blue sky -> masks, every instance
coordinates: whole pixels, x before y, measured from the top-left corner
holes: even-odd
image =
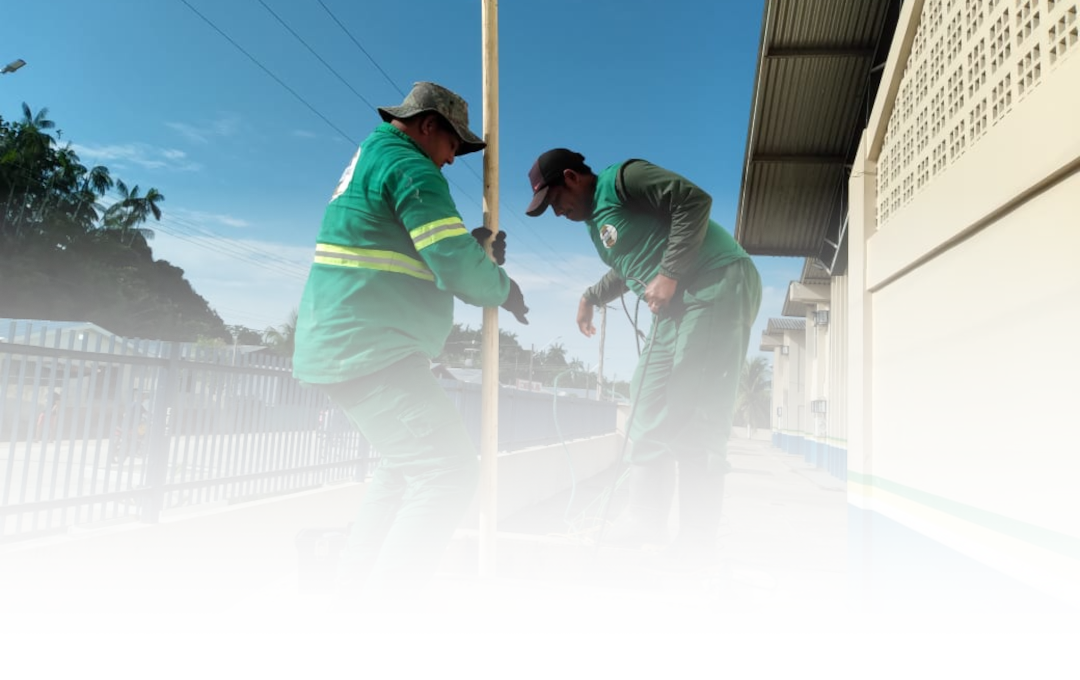
[[[44,106],[85,163],[103,163],[130,186],[156,187],[167,196],[153,245],[155,256],[182,267],[195,288],[227,322],[261,329],[282,323],[297,303],[323,209],[356,144],[379,122],[373,106],[396,105],[415,80],[434,80],[462,94],[470,104],[473,130],[482,131],[481,1],[477,0],[414,0],[408,3],[305,0],[53,0],[47,4],[13,3],[5,9],[0,64],[22,57],[28,66],[0,79],[0,116],[18,118],[22,101],[36,111]],[[546,2],[503,2],[499,9],[501,228],[508,232],[508,270],[521,285],[532,310],[527,328],[503,314],[500,323],[527,347],[559,342],[588,365],[599,357],[598,340],[581,337],[573,321],[581,291],[605,272],[582,226],[548,215],[534,219],[522,214],[530,196],[525,174],[536,156],[553,145],[581,151],[595,169],[629,158],[644,158],[689,177],[714,197],[713,217],[733,232],[762,14],[762,0],[739,2],[608,0],[550,0]],[[778,315],[788,282],[800,274],[802,259],[756,257],[767,290],[750,346],[754,355],[767,317]],[[471,154],[445,170],[463,216],[470,226],[482,224],[482,158]],[[637,356],[632,331],[620,307],[610,312],[604,373],[627,379]],[[456,320],[479,328],[480,311],[460,304]]]

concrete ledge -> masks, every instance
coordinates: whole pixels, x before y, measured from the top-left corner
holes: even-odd
[[[573,481],[582,482],[609,468],[618,458],[622,442],[621,435],[613,433],[606,436],[569,441],[562,445],[535,447],[501,454],[498,459],[498,478],[497,517],[501,520],[545,501],[570,488]],[[461,525],[462,529],[478,526],[481,499],[478,495]]]

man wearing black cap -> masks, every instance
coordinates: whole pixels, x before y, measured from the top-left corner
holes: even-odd
[[[610,302],[629,290],[643,299],[654,314],[653,327],[631,383],[633,414],[629,434],[629,508],[605,537],[612,542],[633,546],[667,542],[667,519],[678,472],[679,532],[669,554],[690,560],[692,566],[707,566],[713,554],[722,505],[727,441],[730,433],[741,368],[747,351],[750,331],[761,302],[761,281],[753,262],[730,234],[710,218],[711,197],[688,179],[643,160],[628,160],[594,174],[581,154],[563,148],[542,153],[528,173],[534,195],[526,213],[535,218],[551,206],[556,215],[585,224],[599,256],[611,268],[602,279],[583,293],[576,316],[580,332],[592,337],[594,307]]]
[[[303,293],[297,321],[293,372],[298,379],[318,385],[344,410],[381,457],[351,533],[340,571],[344,580],[355,582],[367,580],[372,588],[412,586],[428,579],[473,497],[479,476],[477,455],[456,408],[431,373],[429,360],[440,352],[452,326],[454,297],[477,306],[503,306],[525,324],[527,310],[520,289],[501,267],[505,240],[492,244],[497,261],[493,263],[479,243],[492,236],[487,229],[466,231],[440,168],[462,155],[484,149],[485,143],[468,128],[467,103],[455,93],[433,83],[417,83],[400,106],[378,109],[384,121],[363,141],[333,192],[319,231],[313,264]]]

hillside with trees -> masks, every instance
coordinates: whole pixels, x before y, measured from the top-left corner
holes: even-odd
[[[231,338],[220,317],[185,279],[183,270],[164,260],[155,260],[149,242],[154,236],[147,223],[161,218],[165,197],[157,188],[130,187],[104,166],[85,167],[69,143],[59,146],[60,133],[44,108],[35,113],[24,102],[21,120],[0,120],[0,317],[90,321],[122,336],[184,341],[201,338]]]

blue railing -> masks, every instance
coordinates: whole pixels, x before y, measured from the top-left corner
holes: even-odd
[[[330,482],[365,479],[377,454],[320,390],[304,386],[292,378],[288,360],[260,353],[239,354],[233,349],[57,332],[0,328],[0,453],[0,541],[37,536],[76,525],[126,518],[155,523],[169,509],[215,503],[231,503],[318,487]],[[499,409],[499,450],[504,451],[614,432],[616,404],[502,388]],[[480,386],[444,380],[477,445],[480,433]]]

